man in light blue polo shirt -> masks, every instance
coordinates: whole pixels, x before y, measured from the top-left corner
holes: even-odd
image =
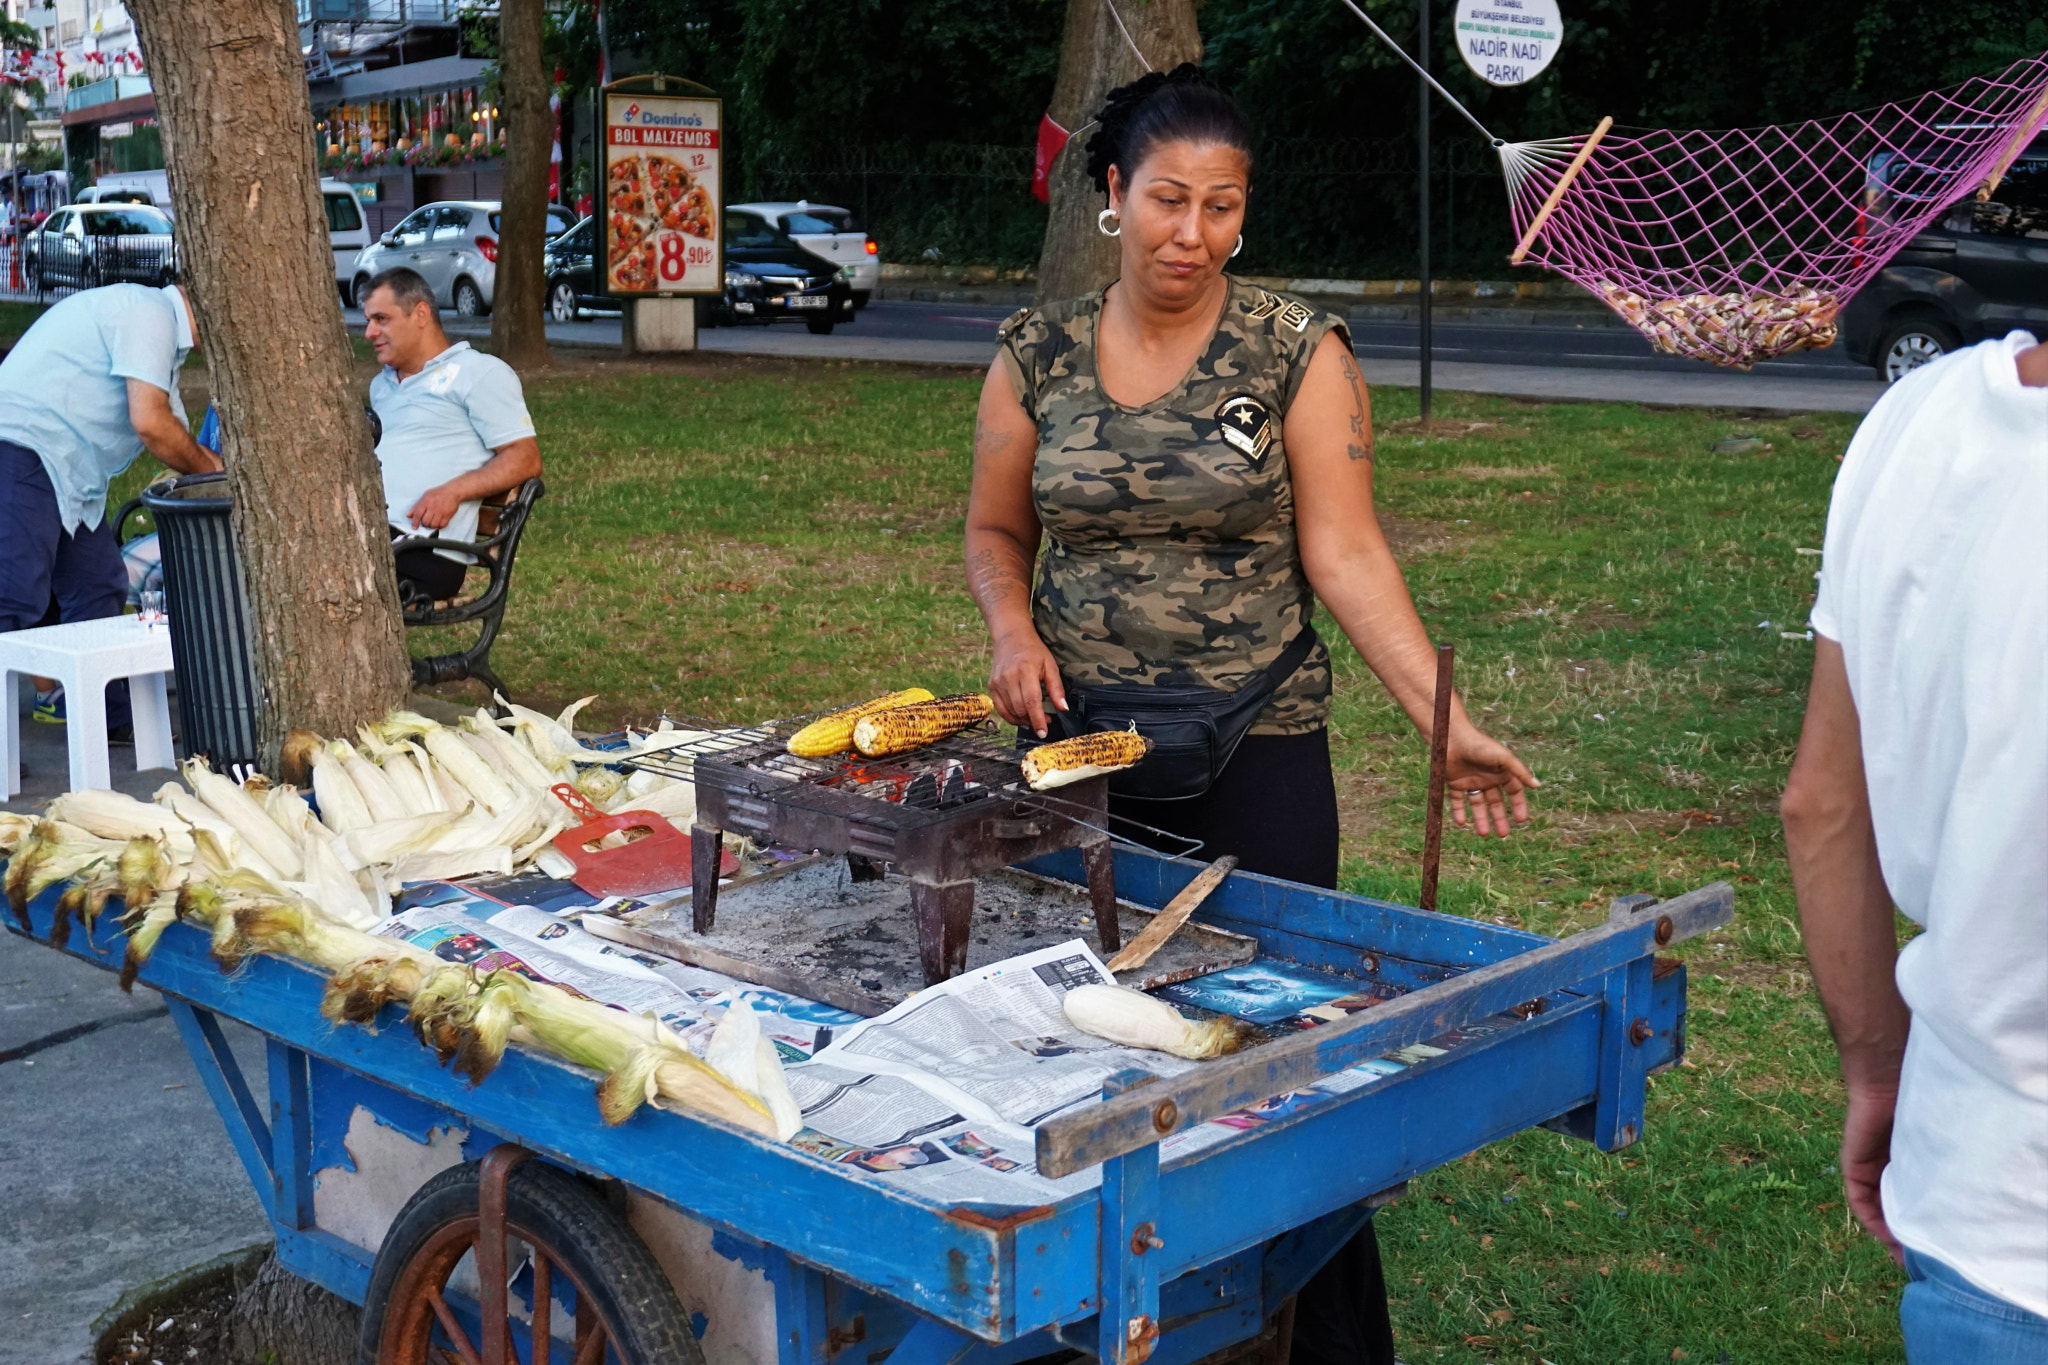
[[[372,381],[368,398],[382,428],[377,446],[393,539],[436,532],[451,540],[475,540],[481,498],[513,489],[541,473],[541,457],[517,372],[496,357],[472,350],[466,342],[451,345],[439,322],[432,290],[418,273],[401,267],[374,276],[364,290],[365,336],[384,368]],[[402,598],[443,600],[458,596],[468,560],[455,550],[411,549],[396,556]]]
[[[0,362],[0,633],[36,626],[54,604],[62,623],[119,615],[126,603],[128,576],[106,512],[107,485],[146,448],[171,469],[187,474],[220,469],[219,459],[192,440],[179,397],[176,376],[195,340],[188,301],[181,288],[118,284],[71,294],[48,309]],[[129,723],[126,682],[109,686],[107,717],[115,738]],[[60,718],[53,699],[39,698],[39,718]]]

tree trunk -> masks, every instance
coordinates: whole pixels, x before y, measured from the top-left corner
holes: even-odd
[[[493,302],[492,343],[497,356],[519,369],[550,364],[544,321],[546,211],[553,119],[549,106],[550,82],[542,58],[544,0],[501,0],[499,11],[501,103],[506,117],[506,149],[499,253]]]
[[[282,1362],[286,1365],[357,1365],[361,1310],[353,1304],[281,1267],[273,1254],[265,1258],[255,1280],[240,1291],[224,1327],[230,1362]]]
[[[1037,278],[1037,301],[1042,304],[1080,296],[1116,277],[1117,243],[1099,232],[1098,215],[1108,202],[1087,177],[1087,144],[1096,130],[1090,125],[1109,91],[1144,74],[1147,69],[1127,42],[1105,0],[1068,0],[1059,71],[1049,113],[1057,124],[1076,133],[1052,167],[1049,181],[1050,211]],[[1152,69],[1168,71],[1186,61],[1199,61],[1203,51],[1192,0],[1114,0],[1116,11]]]
[[[404,701],[410,680],[380,477],[365,416],[352,394],[350,346],[340,314],[313,151],[314,132],[293,7],[288,0],[131,0],[162,121],[182,269],[224,424],[223,450],[251,620],[263,766],[276,772],[280,745],[292,727],[343,736]]]

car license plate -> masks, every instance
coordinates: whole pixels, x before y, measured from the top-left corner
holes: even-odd
[[[830,300],[828,295],[789,295],[785,300],[788,307],[795,309],[822,309],[828,307]]]

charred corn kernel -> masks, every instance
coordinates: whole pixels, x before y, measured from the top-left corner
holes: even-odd
[[[890,756],[942,740],[986,719],[993,713],[993,702],[986,694],[962,694],[935,700],[894,707],[861,718],[853,727],[853,746],[863,755],[872,758]]]
[[[1132,766],[1144,758],[1149,749],[1149,742],[1133,730],[1096,732],[1080,735],[1034,748],[1027,753],[1021,764],[1022,773],[1028,785],[1035,790],[1046,790]]]
[[[934,694],[925,688],[913,687],[874,698],[868,701],[832,712],[810,723],[791,736],[786,746],[789,753],[802,757],[823,757],[843,752],[852,746],[854,725],[862,718],[886,709],[934,700]]]

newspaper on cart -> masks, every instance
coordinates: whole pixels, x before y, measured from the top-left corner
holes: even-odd
[[[1063,996],[1077,985],[1115,982],[1099,957],[1079,939],[994,963],[932,986],[873,1019],[598,939],[575,923],[580,912],[621,910],[615,901],[550,908],[506,903],[452,883],[407,896],[414,901],[377,931],[482,971],[511,969],[636,1015],[656,1016],[701,1055],[726,1008],[745,1000],[774,1044],[805,1122],[791,1144],[818,1158],[945,1203],[1017,1206],[1053,1201],[1099,1184],[1099,1167],[1054,1180],[1035,1168],[1035,1128],[1058,1115],[1096,1103],[1108,1078],[1133,1069],[1168,1078],[1198,1065],[1164,1053],[1127,1048],[1078,1031],[1064,1018]],[[1374,1003],[1317,979],[1291,979],[1284,965],[1259,963],[1186,984],[1187,1002],[1266,1022],[1279,1010],[1315,1016]],[[1439,1051],[1421,1045],[1165,1138],[1161,1160],[1170,1162],[1364,1085]]]

